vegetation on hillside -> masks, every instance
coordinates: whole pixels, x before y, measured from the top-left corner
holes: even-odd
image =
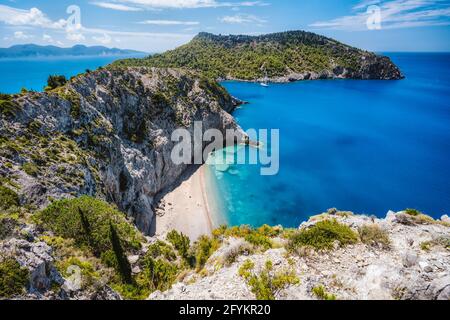
[[[301,31],[294,31],[258,36],[218,36],[202,32],[189,43],[171,51],[141,59],[130,59],[117,61],[114,65],[121,66],[181,67],[199,71],[210,78],[230,78],[246,80],[253,80],[267,76],[271,78],[283,76],[293,72],[301,73],[306,72],[320,72],[326,70],[332,70],[337,66],[354,70],[359,70],[364,57],[374,57],[375,55],[343,44],[331,39],[313,33]]]

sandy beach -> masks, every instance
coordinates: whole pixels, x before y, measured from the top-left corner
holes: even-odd
[[[160,200],[152,228],[155,236],[162,237],[168,232],[174,229],[188,236],[193,241],[204,235],[210,235],[213,229],[213,224],[205,191],[204,174],[204,166],[198,166],[187,170],[171,190],[168,190]]]

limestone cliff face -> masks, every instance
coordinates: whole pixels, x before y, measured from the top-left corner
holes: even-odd
[[[0,172],[2,176],[16,184],[22,205],[32,205],[40,209],[52,200],[86,194],[103,198],[115,204],[134,219],[139,230],[148,233],[153,215],[153,199],[156,194],[169,185],[186,169],[186,165],[176,165],[171,161],[170,154],[176,142],[171,142],[171,133],[178,128],[187,128],[192,135],[194,121],[202,121],[203,130],[214,128],[224,131],[238,126],[228,112],[234,109],[236,102],[222,87],[215,83],[199,78],[193,73],[171,69],[141,68],[99,69],[74,78],[64,86],[45,93],[30,92],[14,96],[3,102],[0,123]]]

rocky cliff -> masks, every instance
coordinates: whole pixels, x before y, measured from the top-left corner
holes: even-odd
[[[202,121],[204,130],[214,128],[224,131],[228,128],[239,128],[230,114],[236,105],[235,101],[220,85],[202,78],[191,72],[170,69],[140,68],[109,68],[87,73],[74,78],[64,86],[43,93],[27,92],[15,96],[1,95],[0,140],[0,171],[3,183],[9,183],[19,195],[21,205],[43,208],[54,200],[83,195],[90,195],[105,199],[133,218],[139,229],[148,234],[153,215],[153,199],[157,193],[172,183],[186,169],[186,165],[175,165],[169,158],[175,142],[171,142],[171,133],[178,128],[187,128],[192,135],[194,121]]]
[[[232,80],[285,82],[303,80],[328,79],[370,79],[387,80],[402,79],[403,75],[399,69],[388,57],[382,56],[346,45],[330,38],[304,31],[291,31],[257,36],[235,35],[215,35],[207,33],[201,33],[189,43],[174,50],[142,59],[132,59],[117,61],[115,65],[168,67],[181,67],[198,71],[211,78]]]
[[[302,224],[298,231],[286,230],[281,227],[272,228],[262,227],[256,233],[242,228],[217,233],[223,241],[221,247],[211,255],[200,274],[196,273],[185,275],[184,280],[173,285],[172,289],[165,292],[156,291],[148,299],[203,300],[251,300],[255,299],[306,300],[450,300],[450,220],[446,217],[438,221],[414,211],[391,212],[383,219],[339,211],[333,209]]]

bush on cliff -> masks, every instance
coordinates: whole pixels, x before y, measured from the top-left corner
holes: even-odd
[[[336,240],[342,246],[356,243],[358,240],[358,235],[348,226],[340,223],[333,219],[334,220],[324,220],[317,223],[309,229],[304,229],[293,235],[288,244],[288,249],[294,250],[300,247],[311,247],[317,250],[331,250]]]
[[[6,258],[0,262],[0,298],[10,298],[14,296],[22,294],[25,290],[26,286],[28,285],[29,273],[27,269],[21,267],[17,261],[13,258]]]
[[[193,250],[195,255],[196,267],[197,271],[200,271],[204,266],[212,254],[220,247],[220,243],[217,239],[206,236],[201,236],[193,246]]]
[[[121,242],[125,251],[138,250],[141,245],[142,236],[130,222],[128,222],[124,214],[118,211],[116,208],[101,200],[86,196],[73,199],[66,199],[54,202],[45,209],[37,213],[34,218],[37,224],[47,230],[51,231],[57,236],[74,240],[77,246],[88,248],[97,256],[114,249],[111,240],[111,230],[110,225],[113,225]]]
[[[371,225],[365,225],[361,226],[358,230],[359,235],[362,242],[370,246],[380,246],[385,249],[389,249],[390,245],[390,241],[388,233],[375,224]]]
[[[246,260],[239,270],[239,275],[245,279],[251,290],[255,295],[258,300],[275,300],[279,292],[287,288],[288,286],[298,284],[299,280],[297,276],[293,270],[285,269],[277,271],[273,270],[273,264],[270,260],[266,261],[264,269],[258,274],[253,272],[254,264],[251,260]]]
[[[272,239],[283,235],[284,231],[281,227],[271,227],[267,225],[264,225],[256,229],[246,225],[241,226],[235,226],[230,228],[223,226],[213,231],[213,235],[218,238],[223,237],[227,238],[230,237],[242,238],[254,246],[263,250],[267,250],[273,248],[273,243]]]
[[[19,197],[16,192],[4,186],[0,186],[0,210],[7,210],[12,207],[17,206],[19,206]]]
[[[177,251],[182,258],[187,262],[189,266],[193,266],[194,264],[194,258],[192,255],[190,251],[190,241],[189,237],[188,237],[182,233],[177,232],[176,230],[172,230],[172,231],[168,233],[166,238],[168,242],[172,244],[172,245]]]
[[[67,80],[65,76],[63,75],[50,75],[47,80],[47,88],[50,89],[54,89],[62,86],[66,84],[67,82]]]

